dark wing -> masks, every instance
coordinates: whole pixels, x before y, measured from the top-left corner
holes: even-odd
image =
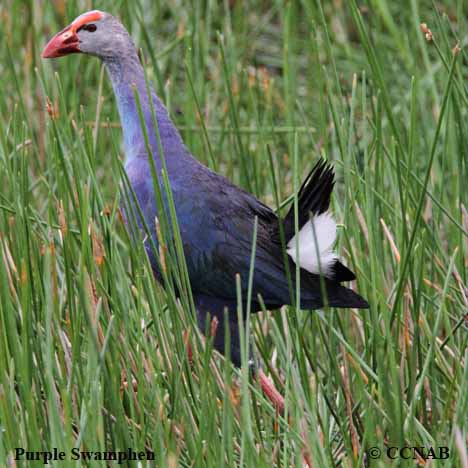
[[[289,292],[282,262],[281,246],[273,241],[278,225],[278,218],[274,212],[251,195],[238,188],[225,179],[212,173],[207,181],[205,174],[197,179],[198,189],[196,194],[191,196],[190,207],[182,202],[177,204],[177,212],[193,292],[228,299],[237,299],[236,275],[239,275],[242,295],[244,300],[247,296],[250,268],[255,229],[255,218],[257,218],[256,249],[252,299],[256,300],[259,293],[271,307],[277,307],[285,303],[285,297],[289,297]]]
[[[236,278],[238,274],[243,301],[247,297],[256,217],[257,221],[255,259],[252,286],[252,300],[256,301],[259,294],[267,306],[272,308],[291,303],[291,294],[285,266],[285,258],[278,238],[279,222],[275,213],[269,208],[251,195],[235,186],[226,179],[214,173],[204,170],[196,176],[197,191],[189,194],[190,203],[184,204],[182,190],[177,190],[180,202],[176,205],[193,292],[232,300],[237,298]],[[323,305],[320,278],[300,269],[301,293],[301,305],[305,308],[315,308]],[[323,278],[330,306],[363,307],[363,303],[358,301],[359,296],[335,282]],[[290,258],[286,257],[291,275],[292,291],[295,291],[295,264]],[[304,198],[313,207],[315,202],[305,193]],[[321,207],[327,208],[328,204],[322,203]]]

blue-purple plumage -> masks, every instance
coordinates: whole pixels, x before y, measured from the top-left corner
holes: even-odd
[[[159,129],[190,280],[201,328],[205,314],[215,315],[222,324],[224,307],[228,309],[231,316],[236,323],[236,274],[240,274],[242,295],[244,302],[248,294],[248,285],[255,217],[258,219],[256,252],[251,309],[254,312],[260,309],[258,298],[259,294],[268,308],[276,308],[292,303],[281,244],[278,218],[274,212],[254,197],[201,164],[190,155],[160,100],[153,94],[154,109]],[[157,207],[149,161],[145,146],[134,96],[134,84],[139,95],[156,168],[160,171],[161,165],[157,140],[143,72],[140,66],[133,65],[131,79],[119,82],[119,86],[114,86],[123,127],[127,158],[125,165],[129,179],[137,196],[147,224],[152,232],[153,241],[157,245],[157,237],[154,230]],[[300,211],[300,226],[308,220],[310,211],[320,213],[328,209],[331,190],[333,186],[333,173],[329,165],[319,163],[303,188],[299,197]],[[367,303],[354,292],[327,278],[322,278],[329,305],[337,307],[367,307]],[[323,305],[320,278],[302,269],[300,273],[301,295],[301,308],[318,308]],[[238,334],[231,322],[231,358],[235,364],[240,365]],[[292,212],[285,217],[284,230],[287,241],[295,234]],[[224,351],[223,329],[220,325],[215,345],[220,351]],[[292,290],[295,291],[295,263],[287,256],[292,282]],[[125,76],[125,72],[110,68],[110,78]],[[159,276],[153,251],[149,251],[155,273]],[[337,261],[337,267],[349,272],[347,279],[353,279],[354,275]]]
[[[251,312],[259,311],[259,295],[267,307],[273,309],[293,302],[296,285],[296,266],[290,253],[285,256],[285,246],[281,243],[280,222],[286,244],[296,235],[293,209],[280,221],[274,212],[253,196],[201,164],[189,153],[163,104],[151,88],[149,96],[144,73],[131,38],[121,24],[109,14],[97,12],[102,15],[97,30],[103,25],[112,33],[118,51],[111,50],[104,37],[94,34],[92,43],[85,31],[81,32],[79,43],[80,50],[100,57],[104,62],[113,86],[123,129],[126,156],[125,169],[140,206],[153,241],[157,245],[155,222],[158,213],[149,157],[153,157],[155,167],[162,187],[161,172],[162,164],[157,135],[159,133],[185,255],[190,281],[200,325],[204,330],[203,321],[207,313],[214,315],[222,322],[224,309],[228,308],[231,333],[231,358],[236,365],[240,364],[236,306],[236,274],[240,275],[241,292],[245,312],[255,223],[257,218],[256,252],[252,286]],[[340,281],[354,279],[354,274],[338,261],[328,249],[325,253],[328,264],[326,274],[319,276],[315,263],[310,261],[309,271],[301,267],[299,272],[301,308],[319,308],[326,302],[333,307],[368,307],[367,302],[351,290],[340,285]],[[324,162],[319,162],[303,184],[298,196],[299,228],[305,227],[313,215],[321,215],[328,210],[334,179],[332,168]],[[329,243],[334,241],[334,224],[323,217],[322,225],[324,232],[319,234]],[[151,150],[148,154],[135,95],[138,95]],[[223,327],[221,326],[214,344],[219,351],[224,352]],[[160,277],[153,249],[147,247],[156,276]],[[51,44],[46,49],[48,56],[58,56]],[[286,272],[288,267],[292,284],[290,289]],[[158,129],[154,127],[152,105]],[[326,300],[321,293],[326,290]]]

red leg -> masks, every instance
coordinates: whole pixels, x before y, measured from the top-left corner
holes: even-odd
[[[257,372],[258,379],[263,392],[272,403],[279,413],[284,413],[284,398],[276,388],[272,380],[266,376],[262,369],[259,369]]]

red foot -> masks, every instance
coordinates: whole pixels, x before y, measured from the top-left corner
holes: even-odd
[[[190,364],[191,366],[193,363],[193,353],[192,348],[189,341],[190,336],[190,332],[189,330],[185,330],[183,334],[183,340],[186,347],[187,357]]]
[[[267,377],[261,369],[257,372],[259,382],[263,392],[273,404],[279,413],[283,413],[284,409],[284,399],[283,397],[276,388],[272,380]]]
[[[272,380],[267,377],[262,370],[259,370],[257,374],[262,390],[275,407],[278,413],[281,414],[284,412],[284,399],[283,397],[276,388]],[[305,441],[303,436],[303,440],[304,446],[302,452],[303,459],[305,464],[308,468],[313,468],[313,463],[310,454],[305,445]]]

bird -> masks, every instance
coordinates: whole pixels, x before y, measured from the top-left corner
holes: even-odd
[[[151,169],[153,163],[161,186],[164,168],[169,181],[199,327],[204,333],[207,317],[216,317],[218,324],[213,346],[223,355],[225,351],[224,320],[226,316],[230,333],[229,357],[235,366],[241,367],[241,352],[237,311],[238,305],[238,290],[236,279],[240,284],[242,310],[256,313],[263,309],[276,310],[285,305],[294,305],[296,286],[299,281],[300,309],[318,309],[327,305],[331,307],[364,309],[370,306],[365,299],[341,283],[355,280],[355,274],[339,260],[334,248],[337,232],[337,225],[329,209],[330,199],[335,182],[333,166],[321,157],[304,180],[297,194],[297,217],[294,204],[282,218],[254,196],[198,161],[186,147],[165,106],[148,82],[134,42],[122,23],[109,13],[93,9],[79,16],[49,41],[43,51],[42,58],[55,58],[80,53],[97,57],[103,62],[113,87],[123,131],[125,154],[124,168],[150,233],[152,244],[158,247],[158,237],[155,226],[158,210]],[[146,239],[145,245],[156,280],[161,280],[161,273],[155,250]],[[254,234],[256,239],[254,265],[249,296],[249,284]],[[163,196],[163,209],[168,209],[168,198]]]

